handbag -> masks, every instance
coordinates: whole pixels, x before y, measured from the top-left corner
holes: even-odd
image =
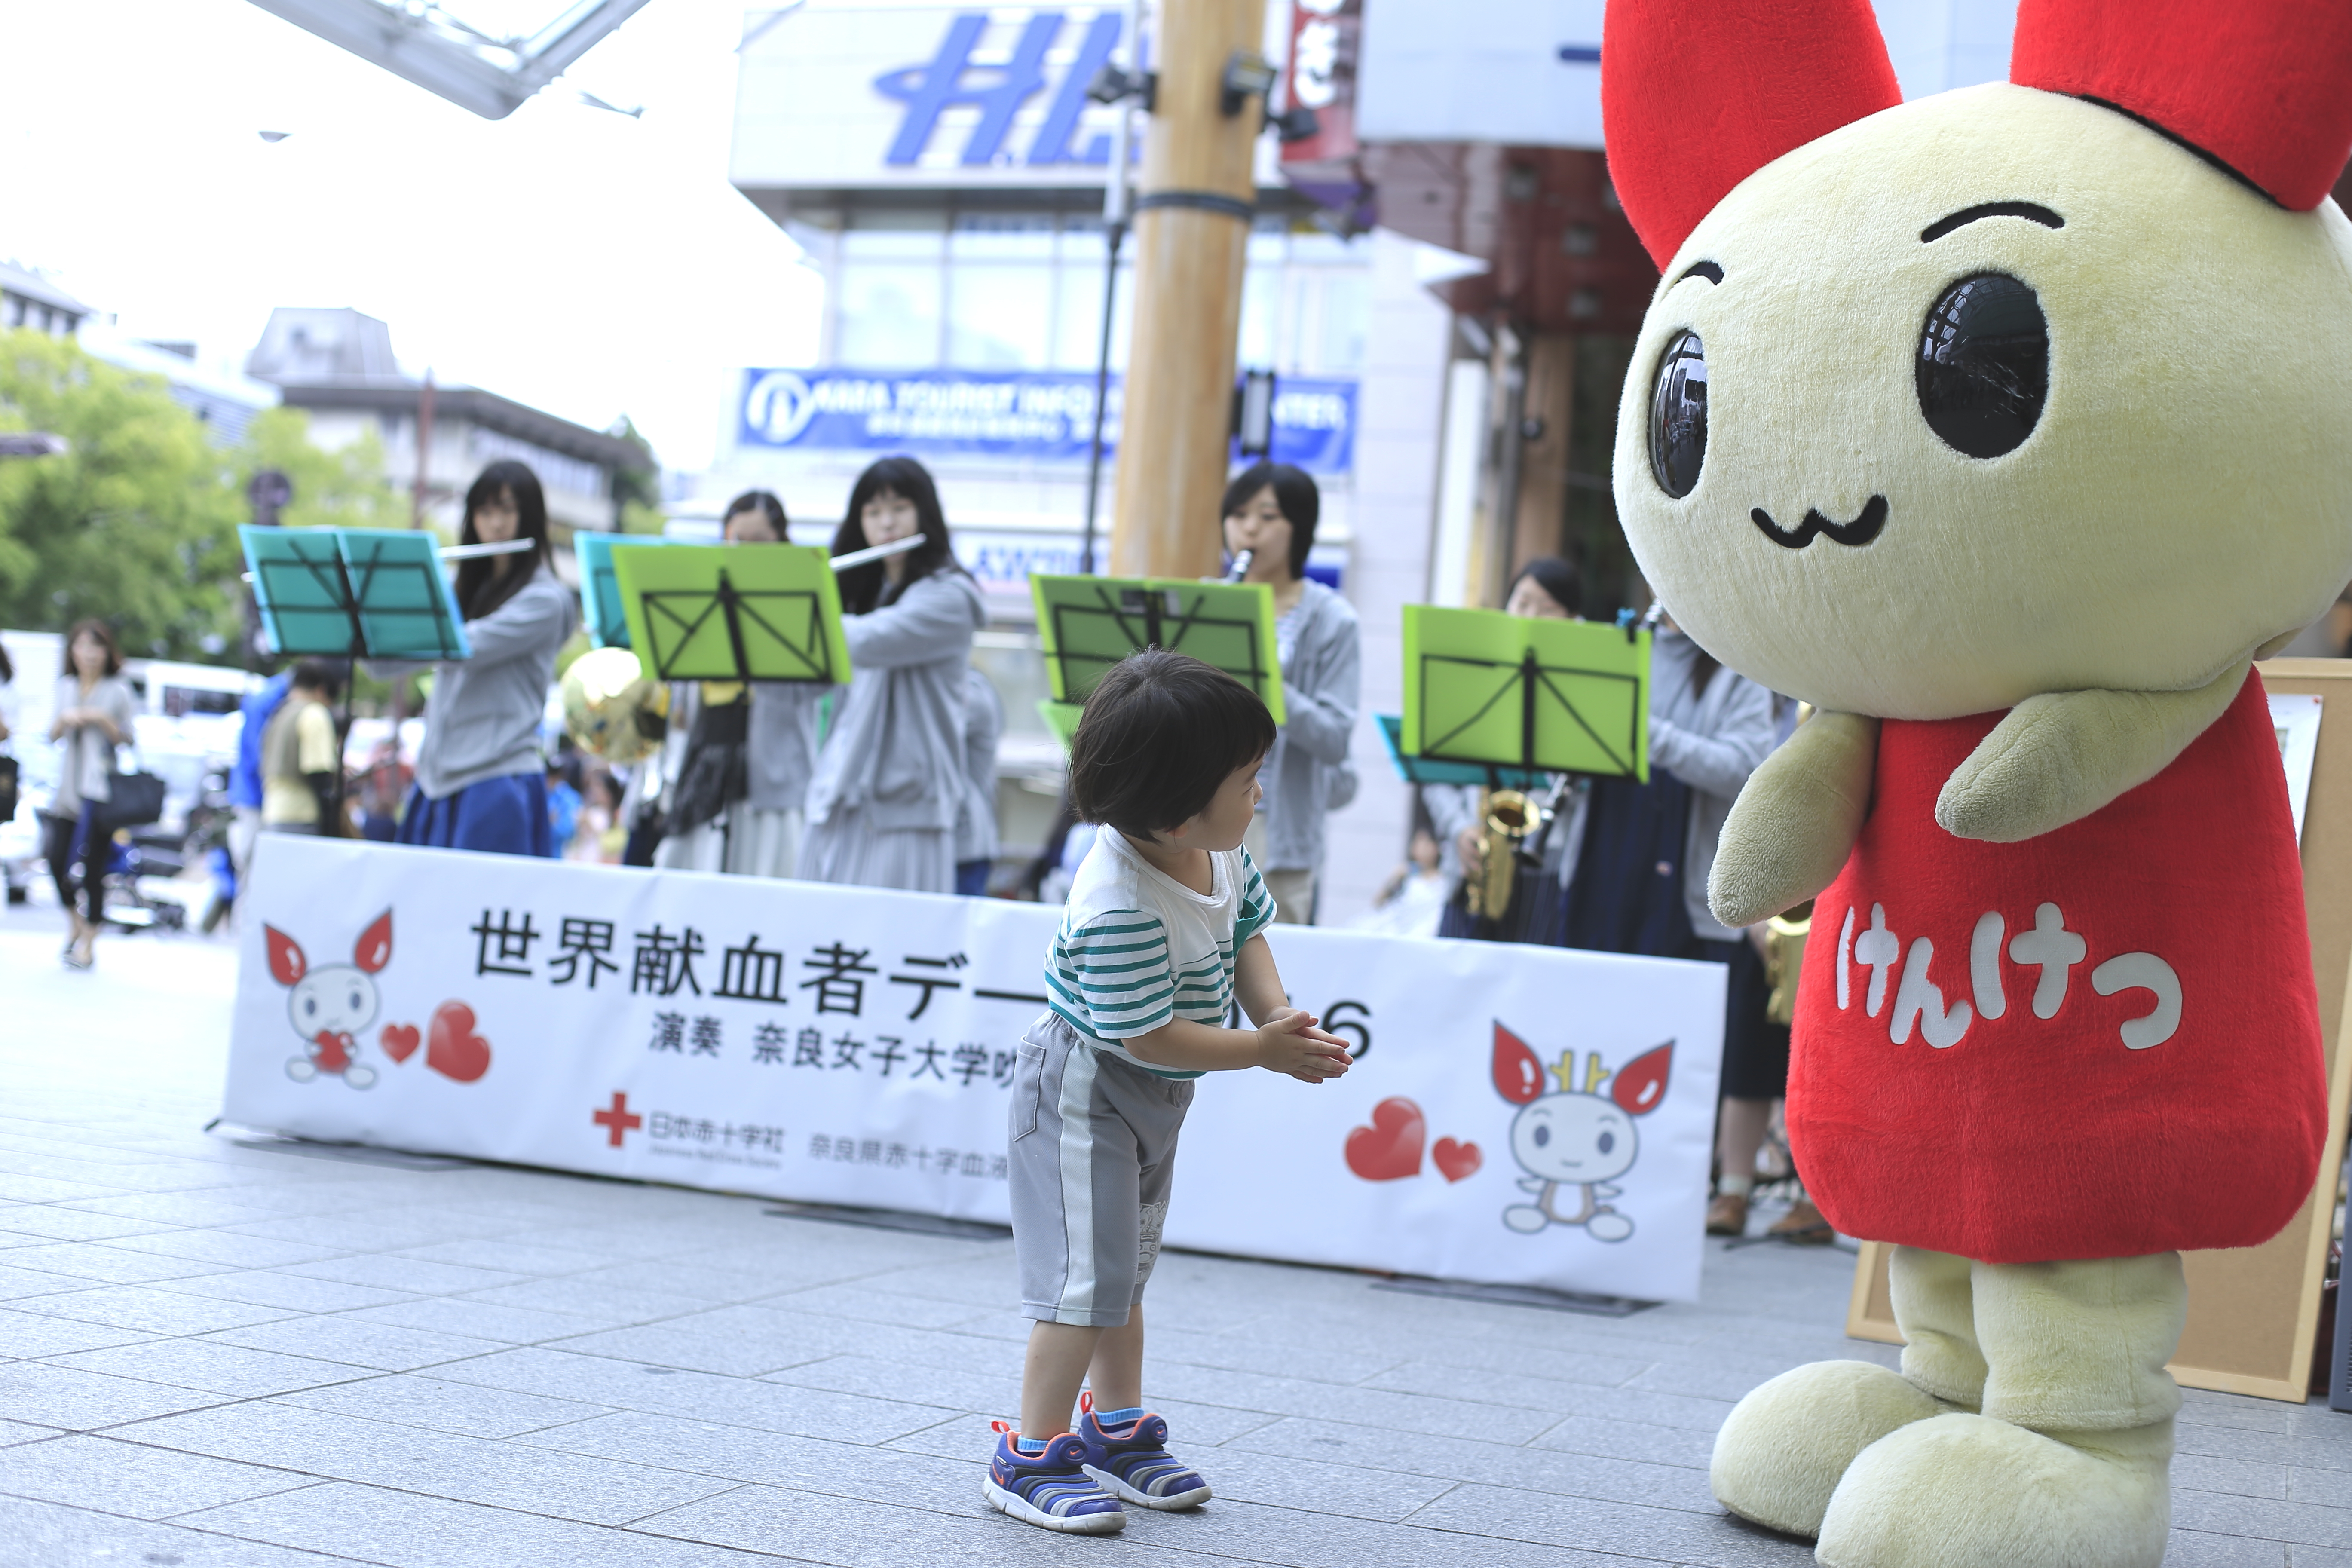
[[[103,802],[92,802],[97,826],[106,831],[145,826],[157,822],[163,815],[166,790],[165,780],[153,773],[110,771],[108,778],[109,795]]]

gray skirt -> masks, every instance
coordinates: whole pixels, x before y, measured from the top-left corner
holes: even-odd
[[[799,875],[804,880],[950,894],[955,891],[954,834],[947,828],[876,830],[866,822],[862,809],[836,805],[825,822],[806,826],[802,843]]]

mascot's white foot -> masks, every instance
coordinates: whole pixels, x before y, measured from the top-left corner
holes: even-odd
[[[1632,1236],[1634,1226],[1630,1219],[1612,1211],[1604,1210],[1594,1215],[1587,1223],[1587,1231],[1597,1239],[1606,1242],[1621,1241]]]
[[[1541,1208],[1534,1205],[1515,1205],[1505,1210],[1502,1216],[1505,1224],[1515,1232],[1531,1234],[1544,1229],[1549,1222],[1549,1217]]]
[[[286,1065],[286,1071],[290,1079],[299,1083],[308,1083],[317,1077],[318,1071],[315,1062],[306,1057],[290,1058]]]
[[[1905,1426],[1864,1451],[1840,1481],[1820,1528],[1817,1558],[1829,1568],[2157,1568],[2164,1555],[2169,1527],[2168,1463],[2173,1446],[2171,1418],[2125,1431],[2069,1432],[2055,1437],[1979,1415],[1952,1414]]]
[[[376,1074],[373,1069],[363,1066],[355,1065],[346,1068],[343,1077],[348,1087],[356,1089],[365,1089],[371,1087],[376,1079]]]
[[[1738,1515],[1775,1530],[1810,1537],[1820,1534],[1833,1494],[1856,1457],[1898,1429],[1951,1409],[1885,1366],[1858,1361],[1830,1361],[1800,1367],[1764,1383],[1739,1402],[1719,1432],[1711,1460],[1710,1483],[1717,1500]]]

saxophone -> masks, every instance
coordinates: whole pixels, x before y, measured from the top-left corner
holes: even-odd
[[[1523,791],[1497,789],[1485,793],[1480,805],[1484,826],[1480,875],[1469,880],[1465,892],[1466,910],[1471,916],[1500,920],[1507,910],[1513,894],[1518,847],[1540,824],[1542,812]]]

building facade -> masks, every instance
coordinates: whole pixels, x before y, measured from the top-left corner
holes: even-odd
[[[994,622],[976,657],[1005,696],[1008,721],[1002,814],[1008,856],[1036,847],[1059,789],[1060,755],[1034,710],[1045,680],[1034,647],[1028,574],[1077,571],[1082,556],[1108,255],[1101,213],[1117,111],[1088,100],[1085,88],[1106,63],[1126,60],[1119,6],[983,8],[919,0],[813,0],[770,26],[754,13],[742,54],[730,175],[739,190],[797,240],[827,284],[819,355],[811,365],[744,366],[733,389],[716,465],[693,500],[670,508],[682,530],[713,527],[728,496],[756,484],[781,495],[803,542],[830,537],[858,471],[891,451],[919,456],[938,477],[961,557],[986,591]],[[1370,717],[1384,688],[1393,712],[1398,606],[1423,592],[1446,344],[1446,312],[1418,281],[1419,247],[1326,218],[1285,184],[1271,133],[1263,139],[1237,359],[1277,377],[1272,454],[1315,475],[1324,501],[1310,571],[1351,598],[1365,626],[1367,712],[1353,754],[1364,787],[1334,823],[1322,917],[1328,923],[1360,910],[1402,854],[1407,805],[1381,778],[1387,768]],[[1123,257],[1113,294],[1096,564],[1106,563],[1134,273]],[[1277,59],[1287,46],[1291,17],[1278,3],[1268,18],[1266,49]]]
[[[620,470],[652,468],[651,456],[640,444],[578,425],[478,387],[431,384],[400,372],[386,323],[350,309],[278,308],[247,361],[247,373],[280,389],[285,405],[307,411],[313,442],[335,451],[373,432],[383,449],[386,482],[419,497],[423,517],[454,537],[462,526],[462,499],[479,470],[492,461],[512,458],[531,466],[545,489],[551,521],[569,530],[611,531],[619,521],[614,479]]]

